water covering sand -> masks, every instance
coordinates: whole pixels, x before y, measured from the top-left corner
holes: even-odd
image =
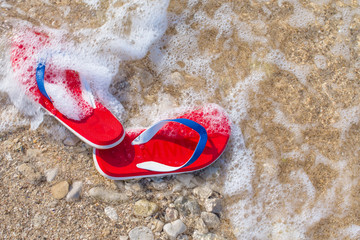
[[[32,123],[37,126],[42,120],[40,109],[18,93],[9,62],[9,40],[23,24],[48,32],[61,39],[61,46],[74,55],[75,61],[68,64],[85,75],[92,71],[92,86],[107,105],[121,118],[127,127],[147,126],[178,108],[183,108],[209,102],[219,104],[228,111],[233,124],[232,137],[228,148],[215,168],[221,168],[221,177],[228,213],[237,239],[360,239],[359,188],[359,119],[360,105],[359,86],[360,64],[358,60],[360,51],[360,10],[358,1],[316,0],[282,0],[204,1],[193,0],[165,1],[33,1],[8,1],[0,3],[1,59],[2,64],[0,89],[10,95],[11,103],[1,94],[0,120],[0,132]],[[32,117],[18,116],[11,104],[15,105],[21,113]],[[100,71],[94,71],[93,66],[101,66]]]

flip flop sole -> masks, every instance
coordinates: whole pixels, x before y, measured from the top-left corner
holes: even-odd
[[[205,148],[199,158],[191,164],[175,171],[167,172],[157,172],[138,168],[137,164],[148,161],[152,161],[172,166],[180,166],[186,162],[192,155],[199,141],[199,136],[195,131],[187,127],[177,123],[169,123],[162,128],[149,142],[139,145],[132,145],[131,142],[145,130],[131,130],[127,131],[123,142],[111,149],[105,150],[94,149],[93,156],[95,165],[100,174],[108,178],[116,180],[146,177],[161,176],[196,171],[204,168],[208,166],[218,159],[224,151],[230,136],[230,122],[227,116],[219,106],[213,104],[184,114],[178,117],[192,120],[200,124],[206,129],[208,137]]]
[[[12,64],[18,80],[19,84],[26,88],[26,94],[32,99],[39,104],[67,128],[83,141],[91,146],[96,148],[105,149],[113,147],[120,143],[125,136],[125,132],[122,125],[118,119],[96,99],[94,101],[95,108],[86,116],[80,120],[74,120],[69,118],[56,109],[51,101],[47,97],[42,94],[37,85],[36,72],[37,61],[35,56],[49,46],[49,37],[43,33],[36,32],[28,29],[23,34],[13,39],[12,50]],[[72,93],[75,94],[80,106],[85,106],[90,105],[81,97],[82,93],[79,74],[71,70],[64,70],[64,75]],[[59,73],[54,71],[50,68],[45,70],[46,80],[51,82],[51,77]]]

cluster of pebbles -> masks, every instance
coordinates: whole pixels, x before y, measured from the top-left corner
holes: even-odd
[[[41,129],[34,132],[23,130],[11,135],[7,135],[5,140],[0,146],[2,153],[0,160],[4,168],[0,176],[3,183],[0,188],[3,193],[8,190],[8,194],[2,194],[1,201],[10,205],[11,210],[6,211],[4,206],[0,207],[0,212],[6,223],[13,226],[0,226],[0,235],[6,238],[27,236],[31,239],[41,235],[45,238],[94,239],[102,238],[109,239],[133,240],[138,239],[146,240],[155,239],[234,239],[230,224],[225,216],[224,201],[218,181],[220,167],[213,166],[198,172],[163,177],[118,181],[114,181],[103,178],[92,165],[92,150],[72,136],[68,136],[61,142],[52,140]],[[27,209],[27,220],[21,219],[20,229],[13,231],[8,230],[16,228],[15,223],[21,215],[14,214],[19,207]],[[26,137],[26,132],[34,137]]]

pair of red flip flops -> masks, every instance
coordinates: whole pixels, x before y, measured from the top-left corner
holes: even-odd
[[[83,141],[94,148],[93,156],[96,168],[104,176],[111,179],[127,179],[140,177],[166,175],[188,172],[199,170],[208,166],[221,156],[226,146],[230,135],[230,122],[225,112],[217,104],[212,104],[188,111],[173,118],[161,121],[146,129],[125,131],[118,119],[102,104],[98,98],[91,93],[90,87],[85,78],[75,71],[58,67],[51,62],[52,54],[49,54],[50,42],[49,37],[43,33],[29,30],[20,35],[14,37],[12,47],[12,64],[15,75],[21,86],[25,88],[26,94],[46,110]],[[71,110],[63,110],[63,104],[59,103],[59,98],[67,98],[71,95],[71,101],[76,103],[78,114],[71,115]],[[51,95],[45,88],[51,85],[56,85]],[[67,95],[57,93],[55,91],[65,91]],[[59,86],[65,89],[59,90]]]

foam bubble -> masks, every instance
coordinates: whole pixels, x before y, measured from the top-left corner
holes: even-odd
[[[350,50],[348,46],[344,43],[342,42],[338,42],[331,48],[331,52],[336,56],[343,56],[344,59],[349,60],[350,60]]]
[[[296,0],[289,0],[291,1],[286,1],[292,3],[294,7],[294,14],[291,15],[288,20],[289,25],[294,26],[292,27],[304,28],[311,24],[315,22],[315,17],[313,13],[305,8]],[[279,0],[279,5],[282,5],[283,2],[286,2],[282,0]]]
[[[311,0],[311,2],[319,5],[323,5],[327,4],[332,0]]]
[[[83,0],[83,2],[84,2],[88,5],[94,8],[98,8],[100,3],[100,0]]]
[[[327,65],[327,60],[325,56],[321,55],[316,55],[314,58],[315,65],[319,68],[322,69],[326,69]]]

